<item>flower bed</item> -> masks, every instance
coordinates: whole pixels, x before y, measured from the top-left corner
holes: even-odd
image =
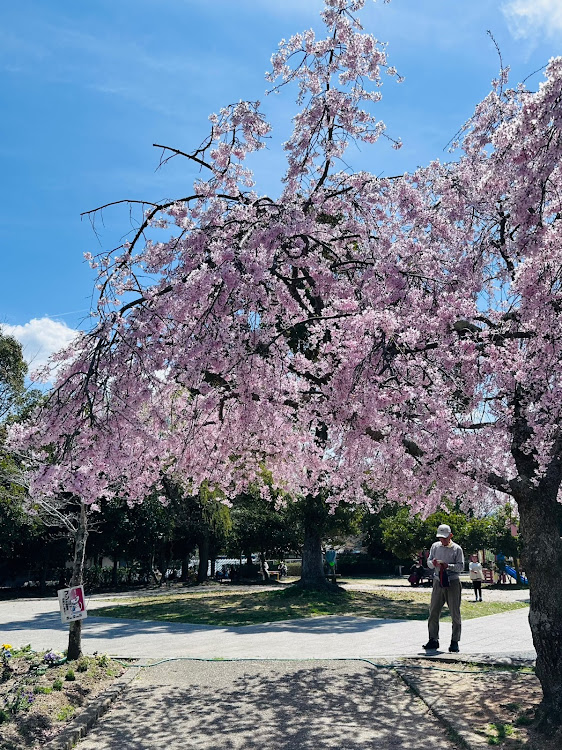
[[[86,656],[72,663],[67,662],[65,655],[51,650],[36,653],[29,645],[16,650],[11,644],[3,644],[0,648],[1,667],[0,682],[0,750],[20,750],[24,748],[38,748],[58,734],[65,726],[87,703],[110,685],[114,679],[123,673],[124,668],[104,655]]]

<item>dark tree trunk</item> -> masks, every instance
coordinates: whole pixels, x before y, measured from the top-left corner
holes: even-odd
[[[543,689],[543,699],[538,712],[538,728],[548,734],[561,733],[562,721],[562,584],[562,542],[558,525],[559,511],[556,499],[557,487],[549,487],[545,481],[536,489],[528,490],[517,499],[520,516],[520,533],[522,544],[522,563],[530,585],[530,609],[529,620],[535,648],[537,652],[536,673]]]
[[[112,579],[112,584],[114,588],[116,588],[118,584],[118,558],[116,554],[113,558]]]
[[[199,552],[199,563],[197,579],[197,583],[202,583],[208,580],[209,547],[209,542],[207,537],[202,537],[199,542],[198,546]]]
[[[210,562],[210,572],[211,578],[215,579],[216,571],[216,559],[215,557],[211,557]]]
[[[324,570],[322,555],[321,536],[313,524],[309,523],[305,523],[304,532],[304,542],[302,552],[302,569],[301,578],[298,584],[306,588],[332,588],[332,584],[327,581]]]
[[[39,590],[40,596],[45,596],[47,588],[46,583],[47,575],[48,561],[44,560],[41,565],[40,571],[39,584]]]
[[[187,582],[189,577],[189,566],[190,556],[186,555],[182,560],[181,581],[183,582]]]
[[[75,545],[72,578],[69,586],[80,586],[83,582],[83,575],[87,536],[88,536],[86,507],[84,503],[80,504],[80,516],[77,530],[75,536]],[[70,623],[67,657],[68,661],[76,660],[81,657],[82,651],[81,639],[82,627],[82,621],[78,620]]]
[[[337,587],[326,579],[322,554],[322,534],[327,514],[325,502],[320,496],[309,495],[305,500],[303,507],[304,533],[304,541],[302,551],[302,573],[297,585],[304,588],[333,590]]]
[[[159,560],[158,567],[161,575],[160,580],[160,585],[166,581],[167,577],[167,571],[169,566],[168,563],[168,558],[166,552],[162,551],[159,556]]]

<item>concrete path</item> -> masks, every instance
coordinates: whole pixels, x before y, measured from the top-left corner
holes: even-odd
[[[445,727],[389,666],[396,658],[419,655],[427,636],[426,622],[348,617],[323,617],[241,627],[217,627],[148,621],[95,618],[95,608],[107,604],[108,597],[95,597],[89,601],[90,616],[83,623],[83,646],[86,653],[98,652],[141,659],[144,664],[164,660],[141,670],[122,696],[77,746],[78,750],[264,750],[402,750],[432,747],[436,750],[455,750]],[[0,601],[0,642],[61,650],[67,646],[68,627],[60,622],[57,599]],[[536,658],[528,622],[528,608],[463,622],[462,654],[492,658]],[[451,623],[441,624],[441,644],[446,652],[450,637]],[[527,592],[515,591],[508,593],[510,599],[525,598]],[[209,661],[213,659],[231,659],[235,661]]]
[[[224,750],[417,750],[422,747],[440,750],[457,750],[457,746],[448,739],[446,730],[421,701],[405,685],[395,673],[356,662],[320,662],[310,664],[279,662],[273,663],[223,663],[173,662],[143,670],[124,696],[78,745],[76,750]]]
[[[121,657],[154,658],[185,656],[204,658],[339,658],[412,656],[420,653],[422,644],[427,640],[427,627],[424,621],[391,620],[351,617],[325,617],[295,620],[243,627],[220,627],[134,620],[95,618],[95,607],[107,603],[102,599],[90,600],[89,610],[91,614],[83,623],[83,646],[86,653],[99,652]],[[51,648],[62,651],[67,645],[68,626],[61,624],[57,599],[0,601],[0,642],[8,642],[18,646],[31,643],[35,649]],[[523,608],[510,612],[464,621],[461,648],[463,654],[535,658],[528,618],[528,609]],[[441,628],[441,646],[446,651],[450,640],[451,623],[442,623]]]

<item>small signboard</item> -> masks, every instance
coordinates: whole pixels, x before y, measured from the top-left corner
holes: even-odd
[[[64,623],[85,619],[87,616],[83,585],[71,588],[58,590],[58,594],[61,617],[61,621]]]

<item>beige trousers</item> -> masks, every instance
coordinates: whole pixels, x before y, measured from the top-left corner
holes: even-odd
[[[428,626],[430,639],[439,640],[439,620],[442,608],[446,602],[452,618],[452,641],[460,641],[461,635],[461,615],[460,611],[461,599],[461,585],[460,580],[456,580],[451,580],[448,588],[441,588],[438,580],[434,580],[430,604]]]

